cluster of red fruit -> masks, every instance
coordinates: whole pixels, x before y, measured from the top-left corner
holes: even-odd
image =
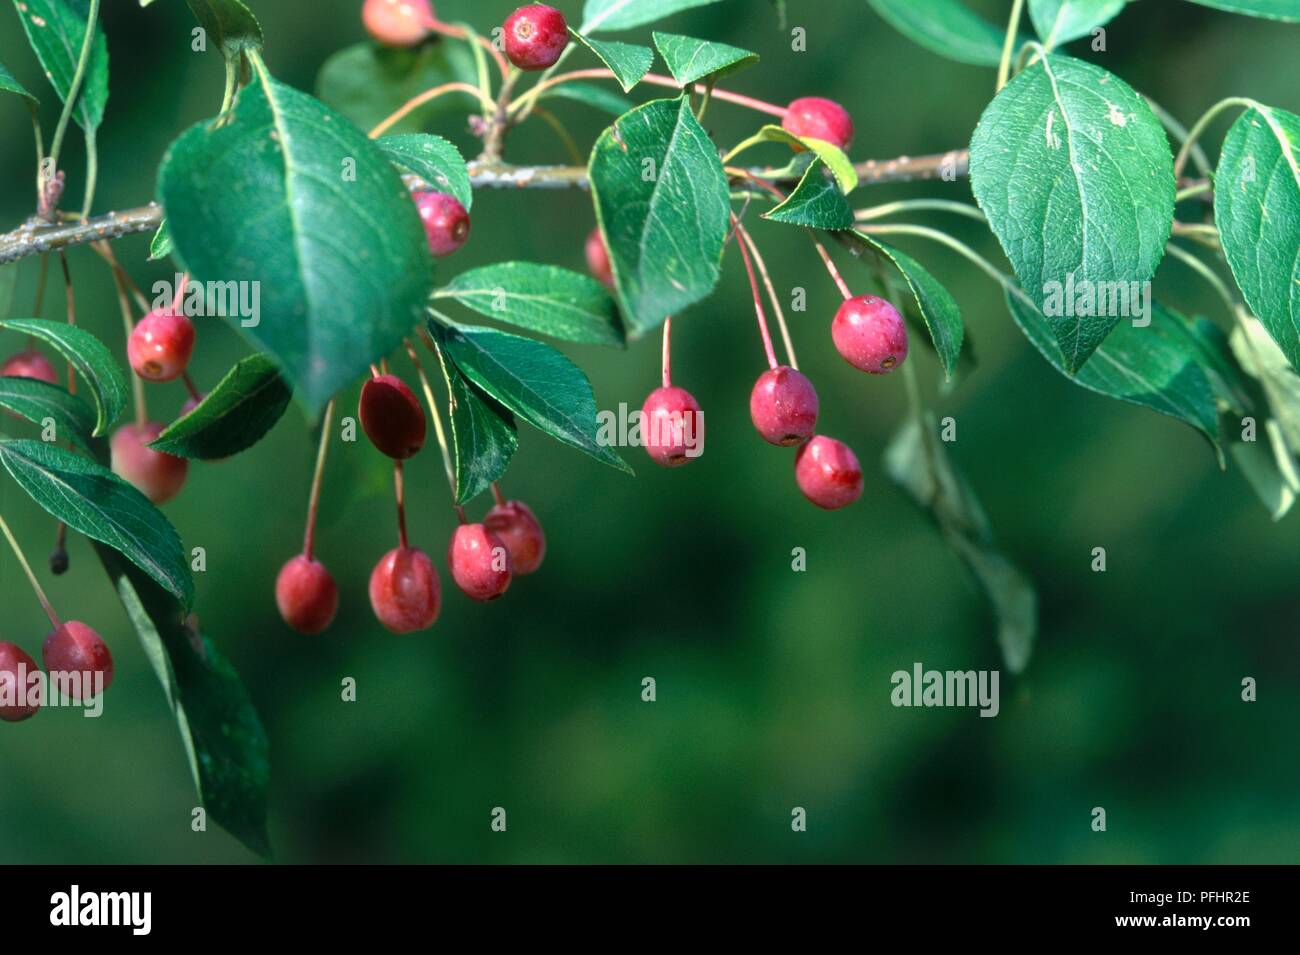
[[[97,675],[102,681],[102,689],[107,689],[113,678],[113,662],[107,646],[97,632],[87,625],[77,621],[59,622],[45,638],[42,649],[44,668],[51,678],[76,701],[92,697]],[[14,643],[0,641],[0,700],[9,701],[0,703],[0,720],[16,723],[35,715],[40,706],[39,669],[33,659]]]
[[[560,11],[544,4],[530,4],[519,8],[504,21],[501,34],[505,55],[514,66],[525,71],[546,70],[557,62],[569,39],[567,23]],[[366,0],[362,12],[363,24],[375,40],[387,46],[406,47],[418,45],[435,32],[462,37],[463,31],[438,20],[428,0]]]

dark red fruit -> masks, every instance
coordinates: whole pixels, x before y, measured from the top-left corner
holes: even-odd
[[[107,646],[95,630],[83,623],[76,621],[66,621],[46,636],[43,646],[43,662],[52,684],[75,700],[93,697],[98,689],[107,689],[112,682],[114,671],[113,662]],[[102,677],[102,687],[96,688],[96,676]],[[61,677],[66,683],[59,682]]]
[[[412,456],[422,448],[426,435],[426,421],[424,413],[414,392],[399,378],[393,375],[383,375],[367,380],[362,389],[359,404],[358,415],[364,431],[377,449],[394,460],[403,460]]]
[[[863,490],[863,474],[857,458],[848,446],[837,440],[822,436],[815,436],[800,448],[796,455],[795,464],[796,480],[805,497],[819,507],[829,510],[837,509],[857,501]]]
[[[449,194],[430,191],[417,191],[413,197],[422,220],[431,252],[434,257],[445,257],[457,251],[467,240],[470,230],[470,217],[464,206],[454,197]]]
[[[540,524],[531,509],[523,502],[511,500],[493,507],[483,520],[487,529],[498,536],[509,552],[512,574],[525,575],[533,573],[540,567],[546,553],[546,539]]]
[[[188,317],[167,311],[154,311],[142,318],[132,331],[127,344],[128,359],[134,372],[146,381],[165,382],[176,379],[186,370],[193,352],[195,340],[195,327]]]
[[[566,19],[558,9],[542,4],[531,4],[519,8],[506,19],[503,25],[505,52],[508,59],[521,70],[534,71],[547,69],[558,60],[569,39]]]
[[[407,47],[417,45],[431,33],[430,24],[434,22],[434,14],[428,0],[365,0],[362,12],[363,24],[370,35],[379,43],[395,47]]]
[[[510,553],[501,538],[481,524],[465,524],[457,527],[448,546],[448,563],[455,583],[468,596],[475,600],[486,602],[498,598],[506,592],[511,581],[512,574]]]
[[[665,467],[682,466],[702,454],[704,438],[704,415],[699,405],[691,394],[683,389],[669,386],[657,389],[648,396],[642,408],[642,441],[647,451],[656,462]]]
[[[612,291],[614,288],[614,280],[610,258],[599,227],[596,227],[589,235],[585,244],[585,256],[591,275]]]
[[[836,349],[854,367],[872,374],[888,374],[906,359],[908,351],[908,335],[904,319],[892,304],[877,297],[863,295],[845,300],[838,309],[831,326],[832,336]]]
[[[50,361],[38,350],[27,350],[13,355],[0,366],[0,376],[33,378],[52,384],[59,384],[59,377]]]
[[[146,446],[158,437],[164,426],[154,421],[143,425],[129,424],[118,429],[110,440],[112,470],[139,490],[155,504],[162,503],[174,497],[184,485],[188,471],[187,459],[154,450]]]
[[[18,722],[33,716],[41,706],[40,696],[42,691],[39,667],[29,655],[12,642],[0,642],[0,702],[0,720],[8,722]],[[19,704],[20,688],[25,688],[24,700]]]
[[[376,617],[390,631],[401,634],[427,629],[433,625],[439,615],[441,595],[440,581],[435,567],[427,555],[419,549],[398,547],[385,554],[373,570],[369,583],[369,596]]]
[[[839,104],[831,100],[818,97],[803,97],[790,102],[782,122],[783,128],[796,136],[818,139],[829,142],[841,149],[846,149],[854,137],[854,126],[849,113]]]
[[[312,635],[322,632],[332,623],[338,609],[339,597],[335,582],[323,563],[299,554],[287,562],[278,574],[275,589],[277,606],[285,623],[300,633]]]
[[[813,435],[819,410],[819,399],[810,379],[788,365],[765,371],[758,379],[751,393],[750,406],[752,420],[760,435],[771,444],[779,446],[795,446]]]

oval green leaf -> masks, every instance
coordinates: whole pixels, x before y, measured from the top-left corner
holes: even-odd
[[[58,96],[65,102],[71,89],[87,29],[87,17],[66,0],[21,0],[15,6],[31,46]],[[108,55],[106,39],[100,24],[96,23],[85,73],[72,115],[73,119],[84,131],[93,132],[102,122],[108,94]]]
[[[1093,30],[1106,24],[1123,10],[1127,0],[1029,0],[1028,9],[1035,28],[1048,52],[1056,47],[1091,34]]]
[[[715,80],[755,64],[760,59],[757,53],[720,43],[706,41],[682,35],[654,32],[651,37],[657,49],[675,80],[684,87],[708,76]]]
[[[771,142],[783,143],[800,152],[810,151],[830,169],[843,192],[850,193],[857,187],[859,180],[858,174],[851,161],[841,149],[830,142],[810,137],[799,137],[776,124],[766,124],[756,133],[731,149],[726,156],[727,162],[742,152],[760,143]]]
[[[40,319],[9,319],[0,322],[0,327],[37,337],[53,346],[69,361],[89,386],[96,409],[96,422],[93,434],[101,437],[116,420],[128,400],[128,385],[124,374],[110,351],[95,336],[81,328],[66,323]]]
[[[629,91],[648,73],[653,62],[653,52],[649,47],[606,40],[597,40],[570,29],[571,35],[590,49],[613,73],[625,93]]]
[[[237,62],[243,52],[260,49],[263,45],[264,39],[260,25],[251,10],[240,0],[186,0],[189,6],[206,33],[208,41],[215,42],[225,61]]]
[[[95,425],[95,413],[80,397],[71,394],[59,386],[37,379],[3,376],[0,380],[0,406],[43,428],[47,419],[54,423],[54,440],[71,442],[86,453],[93,453],[91,438]]]
[[[583,10],[583,21],[580,31],[585,34],[600,31],[619,31],[657,21],[682,10],[709,5],[720,0],[586,0]]]
[[[456,147],[447,140],[433,134],[400,134],[381,137],[376,143],[395,166],[420,178],[428,185],[455,197],[468,212],[472,206],[472,190],[466,163]]]
[[[33,104],[37,102],[36,98],[19,83],[7,69],[3,64],[0,64],[0,91],[11,92],[26,98]]]
[[[225,458],[247,449],[262,439],[282,416],[292,397],[292,392],[272,360],[261,354],[247,357],[236,364],[194,409],[168,426],[150,445],[153,449],[181,457],[206,460]]]
[[[808,167],[796,188],[781,203],[761,215],[764,219],[807,227],[830,230],[842,230],[852,227],[855,221],[853,211],[846,197],[833,179],[827,175],[827,166],[819,159],[815,159]]]
[[[464,504],[483,491],[504,474],[518,446],[517,431],[513,416],[509,410],[471,383],[445,353],[440,352],[440,361],[450,397],[451,423],[456,504]]]
[[[933,53],[960,62],[983,66],[998,66],[1006,33],[1004,28],[987,21],[958,0],[868,0],[871,6],[885,21],[914,42]]]

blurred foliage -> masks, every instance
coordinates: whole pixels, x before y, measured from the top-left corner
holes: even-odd
[[[1298,515],[1273,525],[1238,472],[1221,473],[1200,435],[1167,419],[1078,389],[1043,361],[1010,322],[997,288],[945,249],[904,243],[959,299],[980,362],[945,396],[931,355],[914,349],[931,406],[959,422],[952,453],[981,497],[1004,548],[1041,588],[1041,639],[1026,674],[1003,679],[1001,715],[981,720],[973,710],[892,708],[889,675],[918,661],[936,669],[999,668],[991,618],[957,559],[878,467],[905,402],[901,377],[869,381],[837,358],[826,334],[837,296],[804,236],[785,226],[751,223],[782,288],[807,287],[808,311],[791,315],[803,366],[821,390],[824,430],[855,447],[868,472],[862,502],[836,515],[812,509],[794,488],[791,454],[762,444],[749,424],[746,398],[763,361],[740,265],[730,256],[720,293],[676,322],[674,373],[711,414],[706,455],[670,474],[629,453],[639,476],[622,476],[526,428],[504,489],[532,505],[550,536],[546,565],[491,606],[470,605],[451,585],[442,556],[454,520],[432,446],[407,467],[413,540],[443,564],[443,616],[430,633],[396,638],[374,623],[365,593],[370,566],[395,538],[388,468],[366,444],[333,444],[318,550],[342,585],[342,612],[326,636],[299,638],[280,623],[271,594],[275,571],[298,547],[315,444],[294,410],[249,454],[194,466],[185,494],[165,507],[187,544],[208,550],[196,605],[205,630],[242,672],[272,741],[272,835],[281,861],[702,861],[1286,862],[1300,846]],[[88,545],[75,539],[70,573],[43,579],[62,613],[94,623],[114,648],[118,671],[101,720],[64,708],[0,730],[0,862],[249,861],[255,858],[222,831],[191,832],[191,776],[161,692]],[[809,52],[792,54],[776,3],[730,0],[669,18],[658,28],[755,49],[763,60],[732,87],[776,102],[815,93],[845,102],[857,121],[856,159],[937,152],[964,145],[993,89],[993,71],[941,61],[892,31],[861,0],[787,3],[788,27],[807,27]],[[1297,112],[1300,29],[1171,2],[1137,2],[1108,28],[1108,53],[1085,52],[1189,123],[1217,98],[1238,93]],[[112,70],[96,209],[135,206],[153,195],[156,164],[170,140],[221,102],[221,58],[189,52],[190,13],[182,3],[105,4]],[[591,205],[578,193],[499,191],[476,196],[473,238],[442,274],[513,257],[581,268]],[[267,37],[266,63],[283,81],[309,91],[329,55],[363,39],[356,0],[253,0]],[[658,343],[644,340],[627,351],[565,348],[591,376],[601,407],[637,406],[657,382]],[[25,107],[0,99],[0,222],[13,225],[30,213],[33,153]],[[81,323],[123,347],[109,272],[87,248],[70,254]],[[1,636],[36,654],[47,627],[14,561],[0,555]],[[58,113],[8,7],[0,11],[0,61],[41,98],[48,130]],[[54,523],[4,479],[0,507],[40,565],[54,541]],[[201,322],[193,374],[208,388],[246,351],[231,329]],[[1193,274],[1171,262],[1158,275],[1156,296],[1185,311],[1225,318]],[[517,161],[563,161],[563,145],[544,122],[516,132],[506,154]],[[438,0],[439,15],[489,31],[511,7],[497,0]],[[967,182],[873,187],[854,196],[856,206],[921,194],[969,199]],[[716,102],[706,124],[718,143],[733,143],[757,127],[757,117]],[[118,242],[118,256],[143,286],[170,275],[167,263],[146,263],[148,236]],[[589,144],[608,120],[578,102],[550,101],[579,142]],[[154,417],[173,416],[185,398],[179,386],[148,387]],[[974,223],[936,220],[993,257],[996,243]],[[463,120],[439,112],[428,126],[473,151]],[[23,262],[16,308],[31,310],[37,267]],[[69,195],[80,197],[79,139],[69,137]],[[1259,679],[1259,703],[1239,702],[1242,677]],[[508,808],[508,833],[489,831],[492,807]],[[1089,830],[1091,807],[1107,808],[1109,832]],[[357,679],[359,702],[340,703],[340,680]],[[53,284],[43,314],[62,317],[62,293]],[[808,832],[790,832],[793,806],[808,809]],[[1089,571],[1092,547],[1108,550],[1108,572]],[[642,677],[658,680],[658,702],[640,702]],[[807,548],[808,571],[791,572],[791,548]],[[1009,4],[989,0],[972,5],[1001,20]],[[850,282],[867,277],[845,257]],[[576,21],[578,0],[558,3]]]

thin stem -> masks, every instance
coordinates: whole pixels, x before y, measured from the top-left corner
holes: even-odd
[[[225,83],[222,102],[219,115],[224,115],[232,106],[237,86],[239,67],[239,60],[235,58],[225,58]]]
[[[816,237],[810,228],[808,233],[819,255],[844,299],[849,299],[853,297],[852,293],[823,244]]]
[[[666,388],[671,387],[671,347],[670,343],[671,331],[671,316],[665,318],[662,335],[662,385]]]
[[[1187,187],[1177,192],[1175,198],[1176,203],[1185,201],[1189,199],[1204,195],[1211,195],[1213,191],[1213,184],[1207,180]]]
[[[187,369],[182,374],[182,379],[190,398],[197,402],[202,401],[202,395],[197,389]]]
[[[1164,127],[1180,145],[1185,144],[1188,140],[1188,130],[1171,114],[1152,98],[1143,96],[1148,105]],[[1200,144],[1192,144],[1190,156],[1202,175],[1208,178],[1211,174],[1211,169],[1208,158]]]
[[[967,203],[941,199],[913,199],[893,202],[856,210],[855,219],[860,222],[864,222],[886,217],[897,213],[913,211],[943,211],[965,216],[980,222],[985,222],[986,218],[980,209]]]
[[[86,151],[86,181],[80,218],[84,220],[88,217],[92,205],[98,177],[98,156],[96,131],[92,129],[85,135]]]
[[[763,257],[755,241],[743,225],[738,225],[737,231],[752,255],[757,270],[764,284],[769,301],[777,320],[790,366],[798,371],[798,364],[791,337],[780,301],[772,282]]]
[[[124,278],[124,272],[114,259],[110,264],[114,266],[112,272],[126,339],[129,340],[134,328],[134,321],[131,311],[131,304]],[[148,422],[144,384],[143,380],[137,375],[130,375],[132,383],[136,425],[142,427]]]
[[[751,288],[761,338],[769,368],[774,369],[778,367],[778,363],[765,316],[760,293],[748,250],[743,240],[737,238],[737,246],[740,250]],[[733,230],[738,231],[741,227],[738,218],[732,213]]]
[[[432,388],[416,350],[409,339],[404,339],[403,343],[410,359],[416,370],[434,425],[436,439],[439,445],[449,488],[454,501],[456,490],[456,479],[440,412]],[[436,354],[446,376],[446,366],[441,352],[433,341],[426,337],[424,342]],[[449,389],[449,403],[451,398]]]
[[[481,90],[471,84],[457,81],[439,85],[425,91],[409,100],[371,130],[368,134],[370,138],[377,138],[411,112],[423,105],[451,92],[462,92],[473,96],[490,109],[495,109],[495,103],[489,98],[484,97]]]
[[[460,26],[443,22],[434,17],[426,22],[426,26],[431,30],[447,37],[469,41],[471,36],[470,31]],[[491,55],[496,63],[503,78],[507,75],[511,67],[501,52],[487,39],[475,33],[473,39],[480,47]]]
[[[309,561],[313,559],[315,534],[324,469],[331,432],[335,402],[332,398],[327,405],[323,417],[321,435],[309,497],[309,502],[304,535],[303,554]]]
[[[547,90],[568,82],[584,79],[610,79],[616,77],[612,70],[601,68],[589,68],[556,75],[539,82],[508,105],[512,116],[537,100]],[[711,98],[732,103],[765,114],[783,118],[787,112],[785,107],[747,96],[724,90],[715,89],[710,94]],[[641,82],[657,86],[681,89],[681,85],[671,77],[651,73],[642,78]],[[696,83],[692,89],[697,93],[703,94],[708,89],[704,83]]]
[[[394,465],[394,480],[399,538],[399,545],[403,550],[408,547],[407,525],[406,525],[403,468],[402,460],[395,460]]]
[[[569,156],[570,160],[576,165],[581,165],[584,161],[579,148],[576,142],[563,124],[555,114],[545,108],[537,107],[534,111],[536,115],[550,126],[560,140]]]
[[[7,522],[0,515],[0,527],[2,531],[26,575],[42,607],[53,627],[57,629],[62,624],[59,619],[29,564],[20,546],[14,536]]]
[[[1006,84],[1009,78],[1011,61],[1014,50],[1024,4],[1024,0],[1014,0],[1013,6],[1009,19],[998,72],[996,91],[1000,91]]]
[[[1211,122],[1221,113],[1228,109],[1239,107],[1251,109],[1258,108],[1259,104],[1252,99],[1239,97],[1231,97],[1220,101],[1210,108],[1196,123],[1188,134],[1175,160],[1174,169],[1175,179],[1181,178],[1182,173],[1192,149]]]
[[[1166,247],[1166,252],[1182,262],[1194,271],[1212,287],[1228,307],[1230,313],[1235,316],[1239,305],[1226,284],[1217,274],[1198,258],[1180,247],[1170,243]]]
[[[77,64],[52,141],[50,151],[51,167],[57,174],[59,157],[64,136],[82,86],[95,36],[100,0],[90,0],[85,33]]]
[[[973,263],[1002,286],[1023,293],[1009,277],[965,244],[940,231],[926,227],[900,224],[891,226],[887,225],[871,226],[865,227],[863,231],[873,235],[900,234],[926,238],[944,245],[959,253]]]
[[[70,325],[76,326],[76,308],[74,288],[70,275],[69,267],[65,251],[60,250],[60,262],[65,284],[66,306],[66,322]],[[75,393],[75,369],[70,359],[67,365],[68,393]]]
[[[491,488],[496,505],[501,506],[505,504],[505,500],[497,482],[493,481],[491,484]]]

